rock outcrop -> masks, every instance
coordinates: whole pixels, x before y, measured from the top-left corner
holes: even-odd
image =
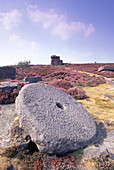
[[[9,105],[4,105],[0,106],[1,109],[0,114],[0,146],[5,147],[11,146],[11,129],[13,122],[14,119],[17,115],[15,111],[15,105],[13,104],[7,104]]]
[[[27,77],[23,80],[26,82],[33,83],[39,82],[37,81],[42,81],[42,77],[40,76],[35,76],[31,77]]]
[[[2,66],[4,67],[0,67],[0,79],[7,79],[7,78],[11,79],[15,79],[16,69],[14,67],[10,66]]]
[[[106,133],[107,134],[103,142],[102,143],[101,145],[100,143],[98,147],[89,147],[85,149],[84,150],[84,156],[87,157],[85,158],[89,160],[90,159],[98,157],[99,154],[101,154],[109,156],[114,160],[114,131],[113,129],[111,130],[107,130]]]
[[[38,147],[39,151],[50,154],[64,154],[66,153],[88,145],[97,141],[97,138],[99,134],[99,130],[96,124],[91,116],[86,109],[71,96],[64,92],[54,87],[44,84],[35,83],[26,85],[21,89],[17,98],[16,99],[16,110],[18,114],[21,126],[31,137],[32,141],[34,141]]]
[[[4,82],[0,82],[0,89],[3,91],[7,90],[8,91],[14,91],[12,90],[17,89],[18,82],[14,82],[6,81]]]
[[[63,65],[63,61],[61,59],[60,61],[60,56],[52,55],[51,58],[51,65]]]
[[[114,66],[110,65],[104,65],[106,66],[101,66],[98,70],[99,72],[104,71],[110,71],[114,72]]]

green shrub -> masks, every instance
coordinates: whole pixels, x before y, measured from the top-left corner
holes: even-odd
[[[17,63],[16,68],[26,68],[30,66],[31,61],[30,60],[28,61],[22,61],[18,62],[18,65]]]

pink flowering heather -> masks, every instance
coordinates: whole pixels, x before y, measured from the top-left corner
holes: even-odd
[[[80,87],[75,87],[71,88],[66,92],[74,98],[77,99],[85,99],[87,97],[84,92]]]
[[[53,81],[48,84],[58,88],[68,89],[74,86],[69,82],[64,80],[59,79],[61,80],[58,80],[54,79]]]
[[[12,91],[6,91],[8,90],[2,91],[0,88],[0,104],[7,104],[14,103],[17,96],[20,90],[24,85],[23,82],[22,84],[18,84],[17,87],[17,89],[15,89]]]
[[[95,63],[93,64],[75,64],[67,65],[66,67],[73,69],[77,69],[75,70],[80,71],[88,72],[101,75],[108,78],[114,78],[114,72],[99,72],[97,71],[99,67],[106,65],[113,65],[114,67],[114,63],[104,63],[106,64],[102,63]]]
[[[50,163],[51,167],[50,170],[75,170],[76,168],[76,161],[74,156],[67,156],[63,159],[64,158],[59,158],[53,159]]]
[[[103,170],[101,169],[105,170],[103,169],[109,170],[113,169],[112,168],[111,162],[110,162],[106,156],[107,155],[103,155],[101,154],[96,158],[95,162],[96,160],[98,170]]]
[[[23,69],[17,69],[16,75],[17,79],[21,80],[22,79],[25,77],[30,76],[42,76],[43,81],[42,83],[48,84],[55,87],[60,89],[66,92],[71,95],[76,99],[83,99],[87,97],[82,89],[82,87],[86,87],[88,86],[93,87],[98,85],[102,83],[105,83],[105,79],[101,77],[99,77],[91,76],[85,73],[81,73],[76,71],[77,70],[87,71],[89,70],[93,70],[94,66],[93,64],[89,64],[85,65],[81,64],[76,64],[78,65],[58,66],[60,67],[54,66],[38,66],[38,65]],[[98,66],[100,65],[95,65],[95,70]],[[70,66],[71,69],[69,69]],[[70,89],[73,88],[75,89]],[[73,70],[74,68],[75,70]],[[68,67],[68,70],[67,68]],[[81,88],[78,88],[79,87]]]

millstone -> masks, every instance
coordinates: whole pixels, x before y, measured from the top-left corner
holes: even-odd
[[[37,83],[29,84],[24,86],[20,91],[18,96],[16,100],[16,109],[19,116],[20,122],[25,131],[27,131],[31,138],[36,144],[39,150],[39,151],[51,154],[64,154],[66,153],[88,145],[92,143],[96,142],[98,134],[99,134],[99,130],[96,124],[91,116],[86,109],[71,96],[64,92],[54,87],[45,84]]]

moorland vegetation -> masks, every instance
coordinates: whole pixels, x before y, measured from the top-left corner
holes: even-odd
[[[114,78],[114,72],[97,72],[98,68],[102,65],[107,65],[105,64],[72,64],[64,66],[57,66],[35,65],[31,65],[28,62],[27,66],[21,67],[16,66],[16,77],[15,81],[19,83],[18,88],[13,90],[14,91],[7,92],[9,91],[3,91],[5,92],[0,91],[0,104],[3,104],[14,103],[17,96],[20,90],[24,85],[24,83],[19,84],[21,79],[22,81],[25,77],[38,76],[42,76],[42,83],[48,84],[64,91],[69,94],[77,100],[89,99],[88,98],[87,94],[84,90],[84,88],[95,87],[106,82],[105,78]],[[39,169],[39,170],[48,168],[52,170],[59,170],[65,169],[70,170],[74,170],[84,166],[89,169],[89,165],[94,166],[99,170],[103,169],[107,169],[108,170],[113,169],[113,167],[109,158],[108,159],[106,155],[99,155],[96,159],[88,161],[85,161],[85,159],[83,156],[83,148],[80,149],[72,153],[66,155],[62,157],[53,156],[51,157],[48,155],[42,153],[36,152],[32,154],[29,154],[29,151],[24,149],[18,150],[16,146],[9,148],[2,154],[2,157],[7,157],[7,162],[11,162],[11,160],[15,160],[13,165],[10,163],[9,165],[9,169],[11,166],[16,168],[18,167],[22,167],[19,169],[31,169],[35,170]],[[9,81],[13,81],[8,79],[7,79]],[[4,81],[6,80],[1,80]]]

